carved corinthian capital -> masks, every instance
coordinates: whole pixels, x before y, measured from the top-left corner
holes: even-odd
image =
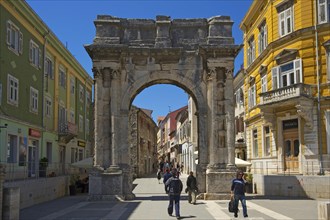
[[[92,69],[94,79],[102,78],[102,74],[100,70],[98,68],[94,67]]]
[[[216,79],[216,70],[217,69],[213,68],[207,73],[206,77],[206,81],[210,81],[214,79]]]
[[[226,72],[226,79],[233,79],[233,69],[228,69],[227,67]]]

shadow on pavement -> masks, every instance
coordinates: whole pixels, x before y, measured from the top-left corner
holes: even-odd
[[[263,200],[315,200],[310,198],[304,197],[295,197],[279,196],[268,196],[253,194],[246,194],[246,199],[249,200],[251,199],[256,200],[260,200],[258,199]]]

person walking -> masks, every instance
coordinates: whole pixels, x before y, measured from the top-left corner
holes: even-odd
[[[161,177],[161,169],[159,169],[157,173],[157,178],[160,185],[161,183],[160,181]]]
[[[198,190],[196,177],[194,177],[193,172],[194,171],[190,171],[190,174],[187,179],[186,183],[188,191],[188,202],[194,204],[195,206],[196,202],[196,198]]]
[[[165,192],[168,193],[167,190],[166,183],[169,178],[173,176],[172,175],[170,172],[169,167],[168,170],[167,168],[163,177],[163,181],[165,189]]]
[[[238,216],[237,214],[238,210],[238,206],[240,200],[242,205],[243,211],[243,215],[244,217],[248,217],[247,210],[245,194],[245,185],[246,181],[244,178],[244,174],[243,172],[239,170],[236,174],[236,178],[232,180],[231,191],[231,199],[234,199],[234,217],[237,218]]]
[[[166,191],[168,191],[169,195],[169,201],[168,210],[167,210],[169,215],[172,216],[173,210],[173,202],[175,205],[175,210],[176,218],[179,219],[180,219],[180,195],[182,191],[183,187],[183,185],[181,181],[177,176],[177,170],[178,169],[174,168],[172,170],[172,177],[169,178],[166,182]]]

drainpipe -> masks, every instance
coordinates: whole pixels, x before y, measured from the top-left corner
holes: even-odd
[[[44,38],[43,57],[42,62],[43,60],[42,67],[42,93],[41,106],[42,124],[41,141],[41,157],[43,152],[44,133],[45,123],[44,108],[45,88],[45,68],[46,54],[47,36],[49,35],[49,31],[48,29],[46,33],[44,33],[43,38]]]
[[[319,63],[319,59],[318,40],[318,31],[317,27],[318,13],[317,1],[315,0],[315,19],[314,23],[315,35],[316,63],[317,83],[317,124],[318,124],[317,128],[317,132],[319,143],[319,162],[320,168],[319,175],[324,175],[322,160],[323,160],[322,153],[322,143],[321,124],[321,115],[320,96],[320,82]]]

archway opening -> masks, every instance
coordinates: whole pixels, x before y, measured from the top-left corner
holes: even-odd
[[[171,167],[179,168],[181,174],[186,174],[192,171],[196,171],[196,167],[198,160],[198,147],[196,106],[189,92],[178,86],[173,84],[155,84],[144,87],[132,99],[132,103],[130,107],[128,141],[130,152],[130,164],[132,171],[133,179],[148,177],[154,177],[154,182],[162,183],[162,179],[158,181],[156,173],[160,170],[162,173],[166,172],[166,162]]]

